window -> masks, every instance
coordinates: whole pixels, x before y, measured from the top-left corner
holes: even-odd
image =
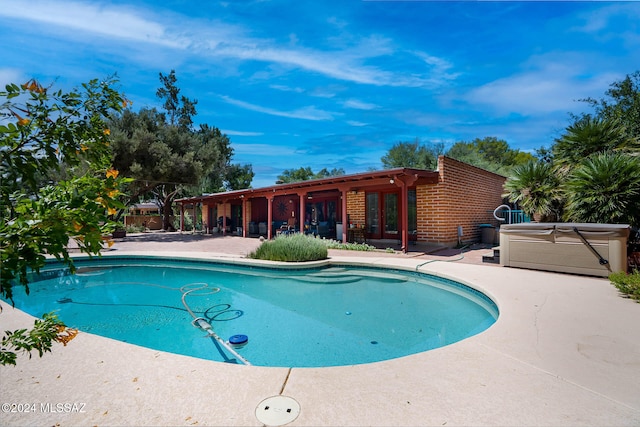
[[[411,190],[408,190],[408,227],[409,235],[413,235],[417,234],[417,194],[415,189]]]

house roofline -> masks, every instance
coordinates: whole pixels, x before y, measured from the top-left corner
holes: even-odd
[[[202,202],[206,200],[231,200],[246,197],[266,197],[270,195],[297,194],[304,192],[314,192],[341,189],[349,190],[373,186],[388,185],[394,185],[395,180],[408,181],[415,185],[415,183],[437,183],[440,174],[436,171],[410,168],[396,168],[383,170],[345,175],[273,185],[267,187],[253,188],[223,192],[179,199],[175,201],[181,204]]]

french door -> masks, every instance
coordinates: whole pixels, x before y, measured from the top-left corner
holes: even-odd
[[[370,192],[366,194],[366,231],[369,238],[378,239],[397,239],[400,231],[400,220],[401,216],[399,198],[399,193],[395,192]]]

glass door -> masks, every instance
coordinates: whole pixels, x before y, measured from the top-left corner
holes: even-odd
[[[397,238],[399,230],[399,202],[397,193],[385,193],[383,206],[384,214],[383,212],[384,233],[383,238]]]
[[[381,237],[380,233],[379,222],[379,193],[366,193],[366,229],[367,237],[377,239]]]
[[[231,224],[227,224],[227,226],[231,226],[232,233],[238,232],[240,236],[242,233],[242,226],[243,222],[242,217],[242,205],[231,205]]]
[[[408,210],[407,214],[408,218],[408,228],[409,240],[417,240],[417,194],[415,189],[411,190],[408,190],[407,197],[408,195]]]

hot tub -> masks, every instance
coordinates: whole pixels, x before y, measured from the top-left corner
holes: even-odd
[[[607,277],[611,272],[627,271],[627,241],[630,231],[630,226],[625,224],[561,223],[520,223],[500,226],[500,263],[504,266]]]

